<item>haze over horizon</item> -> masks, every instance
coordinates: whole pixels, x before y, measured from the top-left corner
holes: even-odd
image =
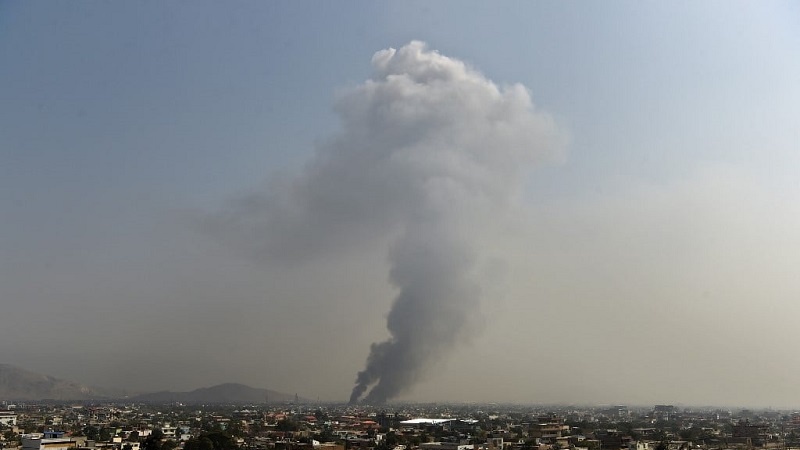
[[[188,390],[230,381],[328,400],[348,400],[357,377],[383,400],[605,404],[674,404],[800,407],[800,358],[793,356],[794,320],[800,312],[800,133],[800,6],[792,2],[568,3],[387,2],[379,3],[259,2],[136,3],[0,2],[0,211],[0,361],[82,383],[145,390]],[[400,367],[382,364],[381,348],[390,348]],[[417,300],[435,291],[443,301]]]

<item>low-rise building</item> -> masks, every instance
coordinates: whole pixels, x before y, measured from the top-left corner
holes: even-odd
[[[8,427],[12,427],[17,425],[17,415],[15,412],[7,411],[0,411],[0,424],[4,425]]]
[[[59,431],[49,431],[42,433],[27,434],[22,436],[22,450],[69,450],[77,447],[77,442],[73,439],[64,436],[64,433]]]

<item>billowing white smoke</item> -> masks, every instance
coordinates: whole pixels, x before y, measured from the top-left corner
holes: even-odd
[[[223,218],[224,226],[238,228],[270,258],[303,258],[321,251],[335,251],[335,246],[381,236],[394,239],[388,256],[391,267],[390,282],[399,290],[386,323],[391,336],[386,341],[373,344],[365,368],[359,373],[350,400],[380,403],[397,396],[412,387],[430,365],[463,340],[479,315],[480,290],[472,275],[481,255],[473,239],[491,232],[492,217],[508,209],[520,192],[524,175],[533,163],[552,155],[558,145],[558,133],[549,116],[534,111],[528,91],[520,84],[501,88],[460,61],[428,50],[423,42],[413,41],[402,48],[378,51],[372,58],[374,73],[370,80],[342,94],[334,107],[342,121],[342,131],[321,146],[303,172],[265,195],[256,195]]]

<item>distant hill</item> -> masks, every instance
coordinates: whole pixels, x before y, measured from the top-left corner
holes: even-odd
[[[0,364],[0,400],[19,401],[31,401],[54,400],[61,401],[126,399],[126,401],[156,403],[178,402],[190,404],[205,403],[278,403],[297,401],[302,403],[309,402],[303,398],[296,398],[295,394],[288,394],[266,389],[253,388],[242,384],[228,383],[186,392],[176,392],[166,391],[136,395],[131,395],[120,389],[92,387],[23,369],[9,364]]]
[[[98,399],[104,397],[93,389],[75,382],[60,379],[6,364],[0,364],[0,399],[17,401],[48,400],[81,400]]]
[[[176,402],[193,404],[202,403],[278,403],[295,401],[295,395],[283,393],[271,390],[255,388],[241,384],[233,383],[227,383],[206,388],[202,388],[187,392],[176,392],[166,391],[144,394],[129,398],[130,401],[152,403]],[[298,397],[297,401],[303,403],[309,400]]]

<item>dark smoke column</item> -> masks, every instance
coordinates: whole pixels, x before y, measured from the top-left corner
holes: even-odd
[[[446,227],[439,224],[421,226],[415,225],[397,242],[390,258],[392,264],[391,281],[400,291],[386,322],[392,338],[372,345],[365,369],[358,374],[357,383],[351,394],[350,403],[357,402],[370,386],[375,385],[363,401],[369,404],[380,404],[397,396],[417,382],[426,367],[442,356],[446,350],[455,346],[469,324],[475,320],[478,313],[478,287],[467,278],[474,263],[468,245],[448,234]]]
[[[480,238],[497,232],[495,218],[503,217],[518,200],[526,169],[558,147],[559,133],[549,117],[534,110],[528,91],[521,84],[501,88],[460,61],[429,51],[422,42],[413,42],[398,50],[383,50],[373,56],[374,77],[342,98],[339,104],[346,130],[343,136],[357,149],[366,149],[368,176],[358,175],[361,192],[381,192],[381,201],[368,202],[377,207],[369,218],[390,218],[383,224],[388,235],[398,236],[392,245],[390,282],[399,290],[387,319],[389,339],[372,344],[365,368],[359,372],[349,402],[383,403],[410,390],[438,360],[444,359],[452,349],[470,338],[480,321],[480,290],[474,276],[481,259]],[[364,169],[363,160],[356,164]]]

